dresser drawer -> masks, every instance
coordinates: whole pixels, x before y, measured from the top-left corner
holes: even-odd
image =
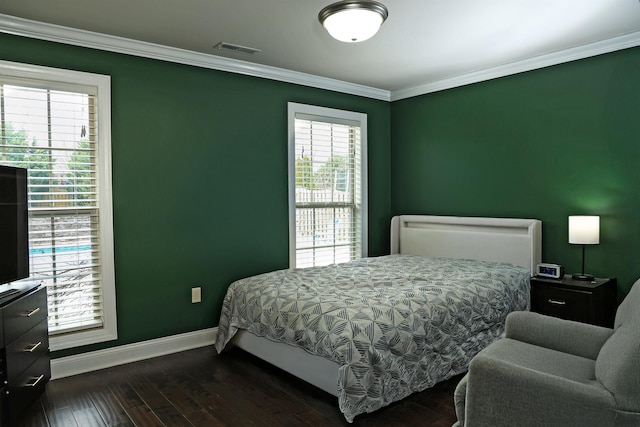
[[[584,322],[590,322],[590,306],[592,293],[584,291],[543,286],[535,286],[531,292],[531,309],[536,312],[569,320]]]
[[[7,386],[9,399],[8,404],[9,420],[9,425],[14,425],[14,422],[23,414],[24,410],[32,404],[44,392],[46,383],[50,380],[51,375],[50,370],[50,365],[48,356],[42,356],[31,365],[17,378],[14,381],[10,381]]]
[[[49,349],[49,345],[46,320],[44,320],[26,333],[18,338],[6,347],[6,364],[8,375],[8,379],[10,382],[20,375],[25,369],[43,355],[47,355]]]
[[[8,345],[17,338],[24,333],[47,318],[46,288],[42,287],[37,291],[27,296],[5,306],[2,311],[4,327],[4,344]]]

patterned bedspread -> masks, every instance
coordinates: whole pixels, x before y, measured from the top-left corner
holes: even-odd
[[[349,423],[356,415],[375,410],[465,371],[472,357],[502,334],[506,316],[510,311],[527,309],[529,301],[529,270],[508,264],[402,255],[389,255],[322,267],[276,271],[236,281],[229,288],[224,299],[215,346],[220,353],[239,328],[276,341],[284,341],[336,362],[340,365],[337,386],[340,409]]]

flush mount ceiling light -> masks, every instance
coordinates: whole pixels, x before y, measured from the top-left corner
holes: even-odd
[[[321,10],[318,16],[319,21],[329,33],[333,37],[339,41],[352,43],[367,40],[376,34],[382,24],[388,18],[388,10],[384,5],[375,1],[344,0],[327,6]]]

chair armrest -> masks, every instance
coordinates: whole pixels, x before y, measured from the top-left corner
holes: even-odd
[[[601,348],[615,330],[589,324],[566,320],[531,312],[520,311],[509,313],[506,322],[506,337],[555,350],[595,360]]]
[[[611,394],[598,383],[585,384],[525,368],[495,358],[478,355],[472,361],[469,368],[466,392],[464,425],[477,427],[516,426],[522,427],[539,426],[553,427],[558,426],[567,427],[591,425],[603,427],[615,425],[615,400]]]

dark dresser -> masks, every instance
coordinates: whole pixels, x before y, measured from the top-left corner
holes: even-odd
[[[12,293],[8,295],[0,292],[0,374],[2,378],[0,392],[0,425],[4,427],[14,425],[28,406],[39,398],[51,376],[48,333],[46,288],[38,286],[23,286],[16,289],[16,285],[12,285]]]

